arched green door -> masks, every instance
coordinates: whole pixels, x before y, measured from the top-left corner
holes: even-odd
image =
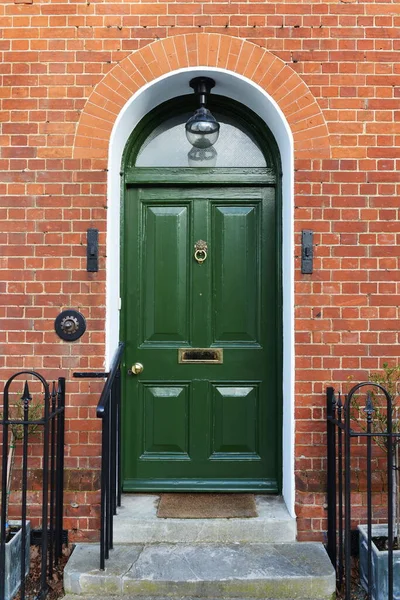
[[[280,490],[281,452],[281,385],[280,208],[275,169],[268,166],[253,168],[139,168],[128,165],[125,171],[124,194],[124,237],[122,279],[122,329],[126,346],[123,388],[123,478],[125,490],[185,490],[260,491],[276,493]],[[136,374],[130,368],[135,363],[143,364],[143,372]],[[204,241],[208,249],[196,252]]]

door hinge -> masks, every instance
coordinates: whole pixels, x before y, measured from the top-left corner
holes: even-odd
[[[119,298],[118,307],[119,310],[121,310],[122,306],[122,300],[123,299]]]

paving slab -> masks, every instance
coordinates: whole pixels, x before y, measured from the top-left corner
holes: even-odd
[[[113,550],[104,572],[98,569],[98,547],[88,544],[78,544],[64,571],[64,586],[67,593],[91,595],[119,595],[140,597],[209,598],[254,598],[331,600],[335,591],[335,573],[322,544],[305,542],[284,544],[174,544],[122,545]]]
[[[118,510],[118,515],[114,519],[114,543],[198,543],[269,542],[291,542],[296,540],[296,521],[289,514],[281,496],[256,495],[256,502],[258,517],[253,518],[207,519],[162,519],[157,517],[157,509],[160,495],[152,494],[124,494],[122,498],[122,506]]]

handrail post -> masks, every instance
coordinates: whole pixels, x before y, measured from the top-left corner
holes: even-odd
[[[101,470],[101,505],[100,512],[101,510],[100,519],[100,569],[103,570],[105,569],[106,546],[105,531],[105,516],[106,494],[106,474],[105,470],[106,466],[106,428],[107,428],[106,419],[102,418],[102,447]]]
[[[5,581],[6,577],[5,570],[5,549],[7,501],[7,460],[8,448],[9,426],[7,422],[8,418],[8,390],[6,386],[4,391],[3,400],[2,440],[2,463],[1,504],[0,527],[0,598],[5,598]]]
[[[334,567],[336,568],[336,439],[335,424],[331,421],[334,417],[334,405],[335,399],[333,387],[328,387],[327,390],[327,475],[327,499],[328,509],[327,552]]]
[[[58,565],[58,560],[62,554],[63,519],[64,476],[64,453],[65,421],[65,377],[58,378],[57,399],[57,438],[56,481],[56,505],[55,528],[55,564]]]
[[[48,386],[45,391],[44,400],[44,420],[43,443],[43,474],[42,497],[43,506],[42,519],[42,535],[41,584],[43,591],[46,587],[47,556],[48,546],[48,508],[49,486],[49,453],[50,433],[49,429],[50,423],[49,414],[50,410],[50,395]]]
[[[122,423],[121,416],[122,418],[121,405],[121,387],[122,383],[121,376],[121,368],[120,366],[116,375],[116,403],[117,411],[116,409],[117,427],[117,507],[121,507],[122,483],[122,464],[121,460],[122,450]]]
[[[388,392],[386,396],[387,404],[387,472],[388,508],[388,600],[393,600],[393,594],[394,590],[393,581],[393,545],[394,541],[393,522],[393,491],[394,457],[393,433],[392,410],[392,399]]]
[[[351,576],[351,469],[351,439],[350,416],[350,399],[348,395],[345,395],[344,413],[345,423],[345,515],[344,524],[345,530],[344,534],[345,556],[345,564],[346,594],[345,596],[346,600],[351,600],[350,578]]]
[[[110,399],[111,403],[110,410],[110,452],[110,497],[111,503],[110,509],[111,519],[116,513],[116,505],[117,483],[116,479],[117,473],[117,419],[116,377],[115,377],[110,393],[111,397]],[[113,547],[112,538],[112,531],[111,534],[111,548]]]

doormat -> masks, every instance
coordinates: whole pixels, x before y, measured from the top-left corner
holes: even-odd
[[[258,516],[257,513],[254,494],[192,493],[165,493],[160,495],[160,500],[157,513],[157,517],[162,518],[208,519],[217,518],[253,518]]]

